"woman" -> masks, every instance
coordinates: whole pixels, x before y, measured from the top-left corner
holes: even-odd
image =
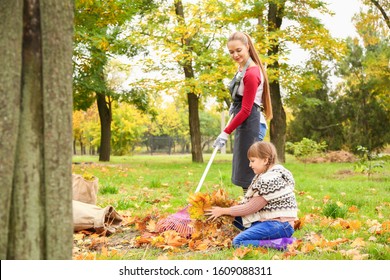
[[[226,143],[229,135],[235,130],[232,167],[232,183],[243,188],[245,194],[254,176],[253,170],[249,166],[249,162],[246,154],[249,148],[254,142],[259,141],[264,132],[260,133],[260,120],[263,118],[261,108],[263,108],[267,120],[272,120],[272,111],[270,94],[268,80],[265,69],[254,47],[252,40],[248,34],[241,32],[235,32],[228,39],[227,47],[233,60],[238,63],[239,68],[229,87],[230,92],[232,96],[232,106],[230,111],[235,115],[230,123],[218,137],[215,141],[213,147],[217,147],[222,148]],[[262,124],[264,129],[264,118]]]

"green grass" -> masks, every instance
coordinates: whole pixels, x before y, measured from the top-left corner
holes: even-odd
[[[351,242],[357,238],[362,238],[365,242],[365,246],[359,249],[359,253],[366,255],[366,259],[390,259],[390,233],[377,234],[370,232],[370,223],[375,220],[381,223],[390,219],[390,170],[388,160],[380,171],[369,178],[363,174],[354,173],[354,163],[327,163],[303,164],[288,155],[285,165],[293,173],[296,183],[296,193],[299,209],[298,216],[315,215],[319,220],[306,224],[293,235],[298,239],[304,239],[314,233],[320,234],[329,241],[344,237],[352,241],[338,245],[335,250],[313,250],[304,254],[299,254],[290,258],[307,260],[320,259],[325,260],[350,259],[354,258],[341,252],[351,250]],[[204,171],[210,155],[204,155],[204,163],[191,163],[191,155],[145,155],[141,156],[112,157],[109,163],[98,162],[98,157],[86,156],[74,156],[73,173],[81,174],[88,173],[99,178],[98,206],[113,205],[118,212],[123,210],[135,216],[143,216],[157,211],[162,214],[174,213],[187,205],[188,195],[194,192]],[[163,255],[169,258],[178,259],[218,260],[232,259],[234,248],[219,249],[213,248],[204,252],[194,252],[182,249],[173,253],[154,248],[141,248],[127,249],[125,254],[111,258],[130,259],[156,259]],[[241,188],[235,186],[230,182],[231,168],[231,154],[217,154],[200,192],[209,193],[219,188],[225,189],[232,198],[239,199],[242,194]],[[356,230],[337,227],[333,224],[322,223],[327,218],[336,220],[340,218],[349,221],[357,221],[362,225]],[[252,259],[281,259],[283,253],[275,250],[268,250],[268,252],[260,254],[253,252],[244,258]],[[114,234],[115,238],[121,238],[121,233]]]

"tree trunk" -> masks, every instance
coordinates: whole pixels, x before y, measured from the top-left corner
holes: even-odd
[[[283,107],[282,100],[280,92],[280,86],[278,74],[277,75],[278,78],[270,82],[270,88],[272,104],[273,114],[273,118],[270,123],[270,140],[275,146],[278,154],[278,158],[281,163],[285,163],[285,149],[286,123],[286,115]],[[277,4],[271,2],[270,0],[268,14],[268,32],[271,33],[280,30],[282,23],[285,1],[282,1]],[[279,43],[275,41],[272,47],[268,52],[269,57],[278,57],[279,49]],[[273,64],[268,65],[268,69],[273,70],[274,73],[279,73],[279,64],[277,60]]]
[[[71,163],[72,157],[72,53],[73,5],[73,1],[37,0],[1,0],[0,5],[0,44],[2,72],[0,76],[0,113],[1,119],[0,152],[0,172],[1,204],[0,225],[3,230],[0,239],[0,259],[71,259],[73,239]]]
[[[189,118],[190,133],[191,141],[191,145],[192,161],[195,162],[202,163],[203,161],[202,149],[201,144],[201,136],[200,127],[199,112],[198,108],[199,100],[197,96],[193,93],[188,93],[187,96],[188,96]]]
[[[285,161],[285,148],[286,126],[286,115],[282,103],[280,91],[280,85],[278,81],[274,81],[270,83],[270,90],[272,94],[272,100],[273,118],[270,123],[270,137],[271,141],[275,146],[277,150],[278,158],[279,162],[284,163]]]
[[[101,135],[100,146],[99,161],[110,161],[111,145],[111,119],[112,121],[111,114],[111,107],[110,103],[106,101],[106,94],[97,93],[97,103],[100,120],[101,126]]]
[[[199,98],[194,92],[190,91],[187,95],[189,114],[189,123],[190,131],[191,145],[192,161],[194,162],[203,163],[203,157],[201,143],[200,121],[199,118]],[[182,64],[185,76],[185,79],[194,79],[194,73],[192,65],[191,52],[191,38],[185,37],[187,38],[182,38],[182,46],[185,50],[183,51],[188,54],[187,56],[188,58],[184,61],[179,62],[179,64]],[[181,0],[176,0],[174,4],[175,6],[175,11],[177,18],[179,24],[185,25],[184,12],[182,2]]]

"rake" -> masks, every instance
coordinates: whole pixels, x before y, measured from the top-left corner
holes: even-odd
[[[182,236],[187,238],[190,237],[194,229],[190,225],[192,220],[188,212],[188,208],[192,205],[187,205],[186,207],[179,211],[165,218],[160,220],[156,225],[156,230],[160,233],[165,232],[163,231],[173,230],[177,232]],[[199,192],[205,179],[213,161],[217,153],[219,148],[215,147],[206,167],[196,189],[195,193]],[[231,115],[226,126],[229,124],[233,117],[233,115]]]

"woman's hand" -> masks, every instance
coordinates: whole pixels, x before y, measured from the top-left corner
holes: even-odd
[[[228,214],[228,208],[216,207],[216,206],[209,209],[205,210],[205,214],[206,216],[210,216],[207,220],[215,221],[220,216]]]

